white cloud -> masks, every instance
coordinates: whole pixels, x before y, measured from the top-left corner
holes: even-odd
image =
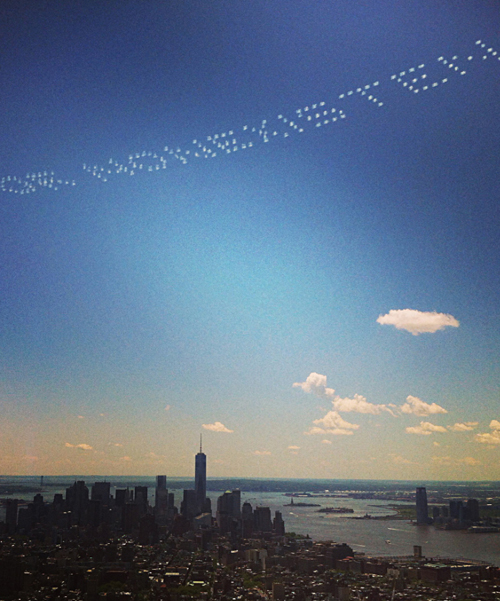
[[[453,465],[454,462],[451,457],[447,456],[432,456],[431,460],[433,464],[433,465],[444,466],[449,466]]]
[[[401,410],[403,413],[416,415],[422,417],[424,417],[433,414],[446,414],[447,410],[440,406],[435,403],[429,404],[416,397],[409,395],[406,400],[407,402],[401,406]]]
[[[336,411],[343,412],[353,412],[367,414],[377,415],[385,411],[387,411],[393,415],[394,415],[393,411],[383,404],[375,404],[368,402],[364,396],[357,394],[355,394],[353,398],[343,398],[336,396],[332,402],[333,407]]]
[[[397,465],[417,465],[412,461],[403,457],[403,456],[392,453],[388,455],[390,458],[391,462]]]
[[[462,463],[466,465],[473,466],[481,465],[481,461],[472,457],[466,457],[457,461],[460,463]]]
[[[478,422],[467,422],[463,423],[456,423],[452,426],[448,426],[449,431],[460,432],[471,431],[475,429],[475,428],[478,424]]]
[[[459,327],[459,321],[451,315],[442,313],[432,312],[425,312],[409,309],[401,310],[390,310],[388,314],[379,316],[376,321],[382,325],[391,325],[400,330],[406,330],[414,335],[418,335],[422,333],[433,333],[446,327]]]
[[[407,427],[406,430],[407,433],[421,435],[430,435],[435,432],[444,433],[442,432],[447,432],[446,428],[427,422],[421,421],[419,426],[411,427]]]
[[[297,382],[292,385],[301,389],[307,393],[313,393],[318,396],[324,398],[329,398],[332,400],[333,410],[341,412],[355,412],[359,413],[377,415],[386,410],[393,415],[393,411],[387,406],[382,404],[378,405],[369,402],[361,395],[355,394],[353,398],[342,398],[335,394],[335,390],[327,387],[327,376],[313,372],[307,378],[305,382]]]
[[[326,397],[332,397],[335,391],[331,388],[327,388],[327,376],[319,374],[313,371],[307,378],[305,382],[298,382],[293,384],[293,387],[299,387],[305,392],[310,393],[312,392],[319,396]]]
[[[267,450],[261,451],[257,450],[253,452],[253,455],[260,456],[268,456],[273,454],[269,451],[265,451]]]
[[[305,432],[305,434],[315,435],[316,434],[351,435],[353,434],[353,430],[357,430],[360,426],[356,424],[349,423],[340,416],[338,412],[334,411],[329,411],[324,417],[313,421],[316,427],[311,427],[309,431]]]
[[[470,466],[476,466],[481,465],[481,461],[475,458],[471,457],[467,457],[458,459],[447,456],[433,456],[431,460],[434,465],[443,466],[461,466],[465,465]]]
[[[82,443],[74,445],[70,443],[66,442],[65,445],[65,447],[71,448],[75,448],[80,449],[85,451],[89,451],[93,450],[93,447],[85,443]]]
[[[495,430],[490,433],[480,433],[476,434],[475,439],[478,442],[486,444],[495,445],[500,445],[500,431]]]
[[[212,424],[201,424],[204,429],[216,432],[231,433],[234,431],[229,429],[220,422],[218,421],[217,421]]]
[[[497,420],[492,420],[489,425],[492,432],[483,433],[479,433],[475,435],[475,441],[485,444],[496,445],[500,444],[500,422]]]

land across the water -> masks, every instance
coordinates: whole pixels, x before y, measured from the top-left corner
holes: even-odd
[[[312,503],[300,502],[295,503],[292,501],[293,502],[284,505],[284,507],[321,507],[321,505],[316,503]]]
[[[211,499],[212,507],[216,507],[218,497],[227,490],[241,489],[241,502],[248,502],[253,506],[269,507],[272,513],[278,511],[282,512],[287,532],[295,532],[317,541],[328,540],[347,543],[357,552],[379,555],[407,555],[413,553],[413,545],[420,545],[427,557],[463,557],[487,561],[500,566],[500,533],[496,532],[439,529],[434,526],[416,526],[415,491],[417,486],[426,486],[430,513],[435,506],[448,506],[451,500],[479,499],[481,518],[495,520],[500,514],[500,482],[414,482],[358,480],[274,480],[214,478],[207,481],[207,495]],[[84,480],[90,489],[94,482],[110,481],[112,494],[118,489],[147,486],[150,504],[154,505],[155,477],[74,475],[63,476],[25,477],[0,476],[0,498],[18,498],[31,503],[35,492],[42,494],[45,501],[51,502],[55,493],[62,493],[77,480]],[[323,499],[343,499],[338,505],[353,507],[354,514],[319,513],[315,507],[283,506],[285,493],[300,502],[335,505],[333,501]],[[193,478],[167,478],[168,490],[174,493],[176,506],[180,506],[183,496],[183,489],[193,489]],[[5,506],[0,506],[0,521],[5,520]]]

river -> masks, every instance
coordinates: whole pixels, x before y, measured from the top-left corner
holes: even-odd
[[[329,540],[350,545],[355,552],[362,552],[370,555],[399,556],[413,554],[413,545],[420,545],[424,556],[428,558],[442,557],[475,559],[484,561],[500,566],[500,533],[475,534],[465,531],[447,531],[428,526],[417,526],[405,520],[379,520],[374,517],[396,514],[390,507],[391,501],[367,500],[344,498],[330,498],[300,499],[304,501],[319,503],[323,506],[347,506],[354,510],[354,514],[332,514],[318,513],[319,507],[295,507],[286,506],[291,499],[278,492],[241,492],[241,502],[249,501],[253,508],[260,506],[269,506],[273,516],[276,510],[281,511],[285,522],[286,531],[309,536],[316,541]],[[66,484],[72,480],[68,477],[60,477],[61,487],[51,486],[49,490],[43,492],[45,501],[51,501],[55,493],[65,493]],[[212,511],[215,516],[217,499],[222,492],[208,492],[212,505]],[[143,483],[149,485],[149,502],[154,505],[154,490],[151,477]],[[34,494],[1,494],[3,498],[10,496],[31,500]],[[182,498],[182,490],[173,489],[178,508]],[[127,479],[123,477],[112,481],[120,480],[118,487],[127,486]],[[5,519],[4,507],[0,507],[0,521]],[[370,514],[373,519],[352,519]],[[87,483],[89,489],[95,480],[89,476]],[[15,478],[16,484],[23,484],[23,478]],[[8,478],[2,476],[1,480],[4,484]]]

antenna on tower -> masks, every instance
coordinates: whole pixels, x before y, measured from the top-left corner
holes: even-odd
[[[200,432],[200,453],[202,453],[202,435]]]

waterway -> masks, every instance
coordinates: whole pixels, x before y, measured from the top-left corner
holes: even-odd
[[[302,501],[320,503],[322,507],[331,506],[340,506],[351,507],[355,512],[351,514],[327,514],[318,512],[319,507],[295,507],[286,506],[291,499],[278,492],[241,492],[241,502],[249,501],[253,508],[260,506],[270,507],[273,517],[275,511],[281,511],[285,524],[286,531],[308,536],[316,541],[329,540],[350,545],[355,552],[381,556],[403,556],[412,554],[414,545],[422,546],[423,555],[428,558],[448,557],[481,560],[500,566],[500,533],[475,534],[465,531],[447,531],[428,526],[417,526],[407,520],[389,519],[375,519],[380,516],[397,515],[390,507],[391,501],[342,498],[337,499],[331,498],[295,499]],[[66,486],[72,481],[69,477],[61,478],[61,486],[52,486],[43,491],[44,501],[52,501],[54,493],[65,493]],[[144,480],[143,484],[148,486],[150,504],[154,505],[154,492],[153,479]],[[211,500],[214,516],[220,491],[207,493]],[[34,494],[1,494],[2,499],[11,496],[31,501]],[[169,488],[174,492],[177,507],[181,506],[182,490]],[[112,478],[119,488],[127,486],[127,478]],[[96,479],[88,476],[87,483],[89,490]],[[5,519],[4,508],[0,506],[0,520]],[[362,518],[368,513],[372,519],[352,519]],[[0,477],[0,483],[6,483],[6,477]],[[21,484],[24,480],[16,478],[16,484]]]

